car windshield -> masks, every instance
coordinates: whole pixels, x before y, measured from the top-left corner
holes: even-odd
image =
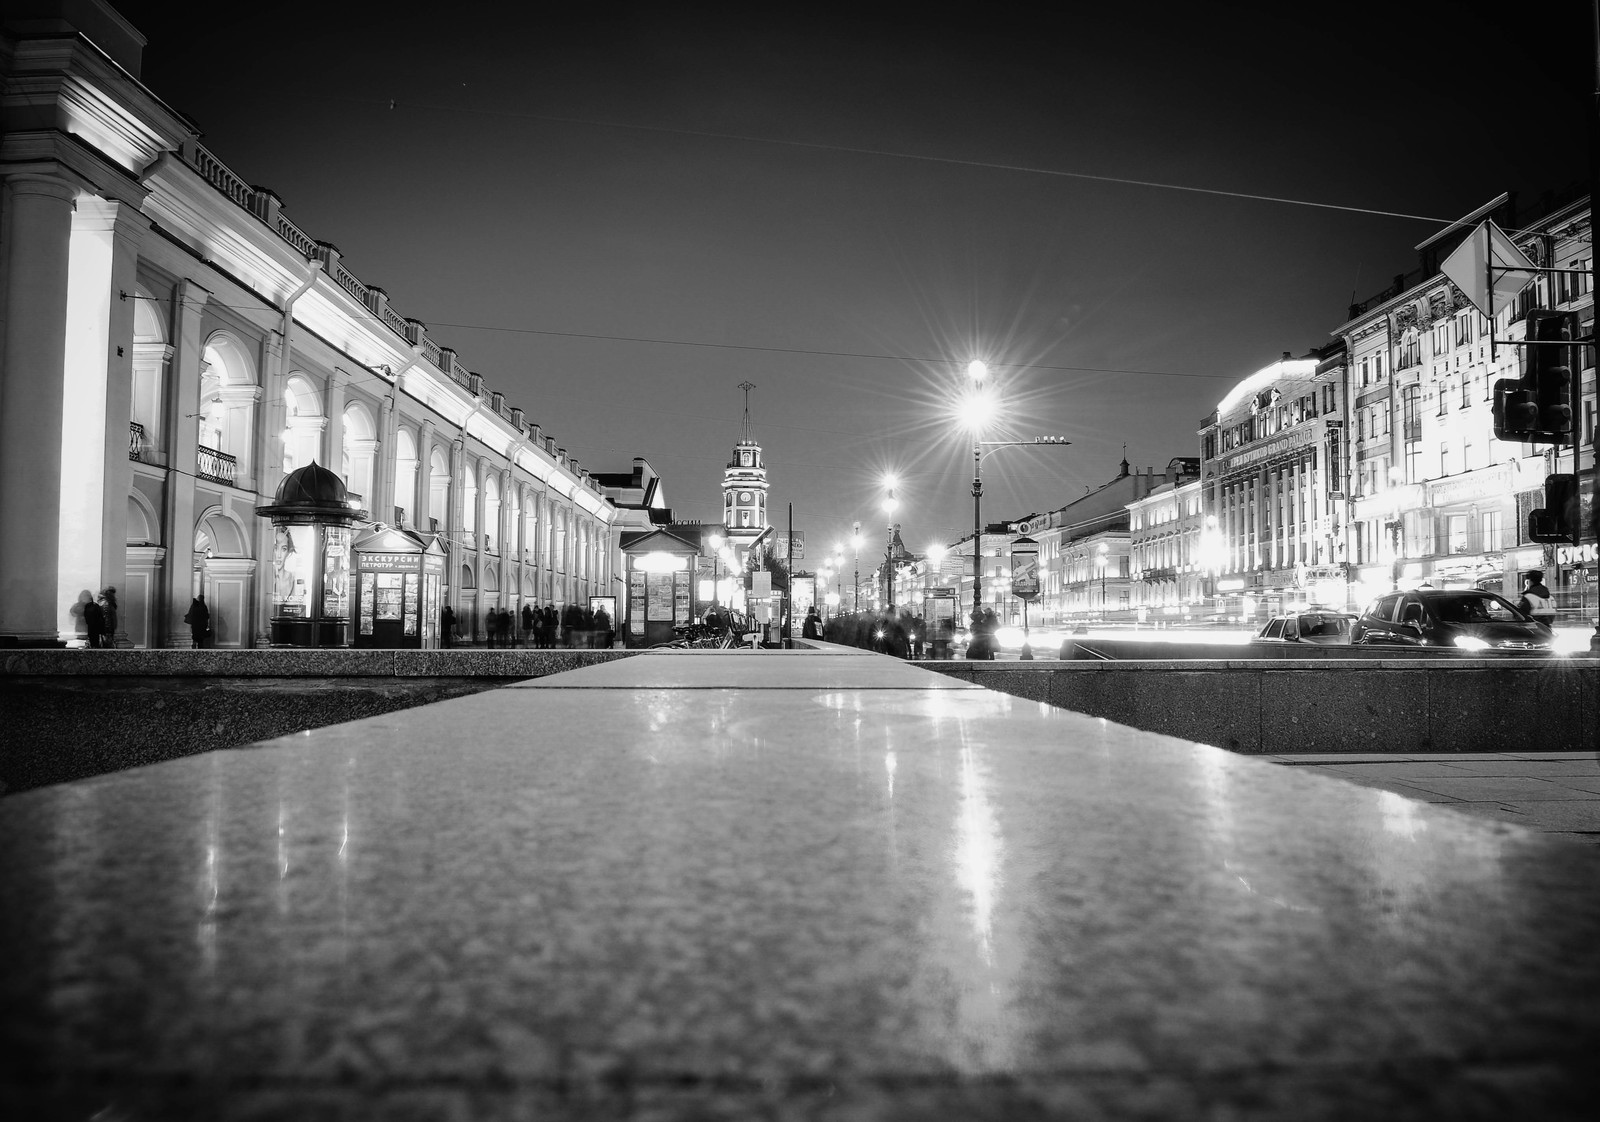
[[[1499,622],[1522,622],[1527,618],[1507,601],[1491,593],[1462,593],[1434,598],[1430,606],[1440,620],[1451,623]]]
[[[1299,634],[1305,637],[1335,637],[1347,634],[1349,627],[1349,620],[1341,616],[1303,615],[1299,618]]]

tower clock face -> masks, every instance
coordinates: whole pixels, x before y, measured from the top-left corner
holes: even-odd
[[[752,493],[748,491],[741,491],[739,497],[741,503],[748,503],[752,501]]]

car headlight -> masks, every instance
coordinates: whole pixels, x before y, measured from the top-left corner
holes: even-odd
[[[1485,640],[1475,635],[1461,635],[1454,640],[1455,646],[1470,650],[1479,650],[1486,649],[1491,645]]]

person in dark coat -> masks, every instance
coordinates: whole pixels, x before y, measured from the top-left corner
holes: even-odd
[[[524,647],[531,647],[535,645],[534,637],[535,619],[533,609],[525,602],[521,608],[519,621],[521,626]]]
[[[190,626],[193,646],[197,648],[206,648],[210,646],[211,628],[211,619],[209,610],[204,598],[204,594],[200,593],[194,599],[183,621]]]
[[[615,634],[609,613],[601,606],[594,612],[594,626],[596,634],[596,646],[606,649],[611,648],[614,642]]]
[[[446,604],[440,611],[440,641],[442,647],[448,648],[453,646],[455,627],[455,615],[450,605]]]
[[[87,632],[87,648],[97,649],[103,646],[104,628],[104,611],[89,592],[83,592],[82,609]]]
[[[103,611],[104,625],[102,645],[108,648],[115,648],[117,632],[119,625],[119,615],[116,588],[108,585],[100,594],[99,601]]]
[[[573,644],[573,634],[582,627],[582,613],[576,604],[568,604],[561,614],[561,643],[563,647],[570,648]]]
[[[809,609],[803,623],[801,637],[807,639],[820,640],[821,636],[820,629],[820,616],[817,608],[814,604]]]
[[[498,628],[502,647],[509,649],[516,646],[516,635],[515,626],[512,615],[508,608],[502,607],[498,614]]]

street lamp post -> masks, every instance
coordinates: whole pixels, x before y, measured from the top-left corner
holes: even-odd
[[[899,504],[895,492],[895,481],[890,478],[887,493],[881,506],[887,516],[886,553],[886,598],[885,607],[892,611],[894,606],[894,566],[893,549],[894,529],[893,514]]]
[[[859,556],[862,539],[859,530],[861,525],[857,521],[853,526],[853,533],[851,541],[854,555],[854,567],[853,586],[852,609],[853,613],[859,614]]]
[[[982,492],[981,465],[983,453],[981,412],[975,411],[973,418],[973,439],[974,473],[972,489],[973,503],[973,525],[974,581],[972,614],[969,619],[969,628],[976,624],[981,601],[982,555],[982,528],[980,511]],[[988,373],[987,363],[974,358],[967,366],[967,372],[974,384],[975,390],[980,388]]]
[[[982,360],[975,359],[968,363],[966,370],[973,383],[971,396],[967,399],[968,409],[967,421],[972,426],[974,467],[972,490],[973,502],[973,600],[971,621],[975,622],[981,605],[982,585],[982,540],[981,499],[983,491],[980,465],[984,457],[1002,448],[1025,446],[1067,445],[1071,442],[1060,436],[1041,436],[1026,440],[986,441],[982,439],[983,425],[994,405],[982,394],[982,385],[990,370]]]

